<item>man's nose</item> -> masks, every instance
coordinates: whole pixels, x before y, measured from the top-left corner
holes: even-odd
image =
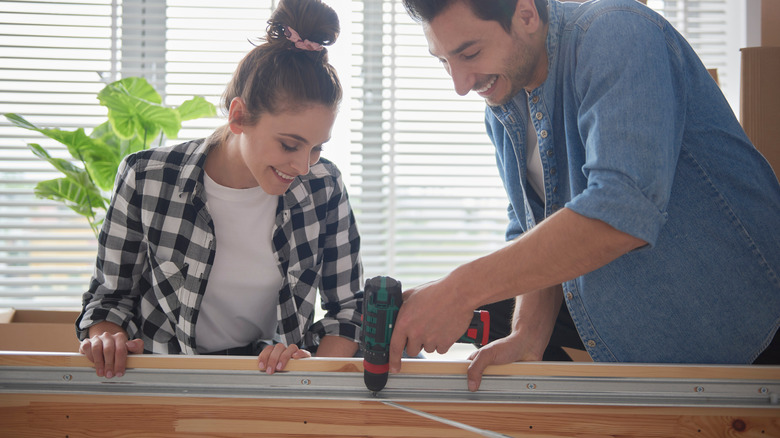
[[[452,78],[455,90],[458,95],[464,96],[468,94],[472,89],[474,85],[474,75],[465,69],[457,68],[450,66],[450,74]]]

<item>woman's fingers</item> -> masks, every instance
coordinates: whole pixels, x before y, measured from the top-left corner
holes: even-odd
[[[270,375],[276,372],[284,369],[288,361],[292,358],[298,359],[311,357],[311,353],[306,350],[301,350],[294,344],[287,346],[281,344],[265,347],[258,357],[258,368]]]

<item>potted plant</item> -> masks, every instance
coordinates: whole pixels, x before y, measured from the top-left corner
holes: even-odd
[[[128,77],[105,86],[97,95],[100,104],[108,108],[108,120],[96,127],[88,136],[83,128],[71,131],[38,127],[16,114],[10,113],[4,114],[7,119],[17,126],[38,132],[65,145],[75,161],[53,157],[39,144],[31,143],[27,145],[35,155],[47,161],[65,176],[39,182],[33,191],[37,197],[61,202],[80,215],[86,217],[96,237],[103,222],[120,161],[128,154],[149,148],[156,139],[162,142],[163,137],[176,138],[181,127],[182,121],[216,116],[216,108],[202,97],[197,96],[174,108],[163,105],[161,97],[145,79],[138,77]]]

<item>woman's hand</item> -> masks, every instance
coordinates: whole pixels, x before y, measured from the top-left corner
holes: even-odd
[[[83,340],[79,347],[79,353],[83,354],[94,364],[97,376],[109,378],[123,376],[126,368],[126,361],[128,353],[143,353],[143,341],[140,339],[128,340],[126,332],[114,323],[103,322],[89,328],[90,338]]]
[[[278,344],[265,347],[258,357],[258,366],[259,370],[264,371],[271,376],[277,371],[282,371],[290,359],[297,359],[308,358],[312,356],[310,352],[306,350],[300,349],[294,344],[287,346],[283,344]]]

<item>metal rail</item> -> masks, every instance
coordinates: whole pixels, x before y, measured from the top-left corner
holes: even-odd
[[[96,376],[94,369],[82,367],[26,367],[0,366],[0,393],[54,393],[114,395],[256,398],[324,399],[406,402],[463,402],[650,406],[699,407],[740,407],[780,409],[780,380],[721,379],[542,376],[484,376],[480,390],[474,393],[467,391],[465,375],[438,375],[392,374],[385,390],[375,394],[365,388],[362,372],[283,372],[270,376],[258,371],[232,370],[131,369],[121,378],[105,379]]]

